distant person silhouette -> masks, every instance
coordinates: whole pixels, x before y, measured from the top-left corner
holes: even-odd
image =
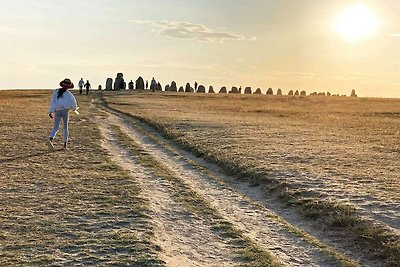
[[[194,87],[195,91],[197,91],[198,83],[196,81],[194,84],[195,89]]]
[[[146,89],[148,89],[149,84],[147,79],[146,81]]]
[[[154,77],[153,77],[151,81],[150,88],[153,92],[156,90],[157,90],[157,82]]]
[[[84,86],[84,81],[82,77],[78,83],[79,89],[79,94],[82,94],[82,90]]]
[[[90,88],[91,90],[91,85],[88,79],[85,85],[84,85],[86,89],[86,95],[90,94],[89,93]]]
[[[128,88],[131,90],[135,89],[134,88],[134,84],[132,80],[128,83]]]
[[[48,142],[48,146],[50,150],[54,150],[53,141],[58,131],[61,120],[63,120],[63,133],[64,143],[63,148],[67,150],[68,136],[68,121],[69,117],[68,114],[69,110],[74,110],[76,113],[78,109],[76,100],[74,96],[68,89],[73,89],[74,85],[70,79],[64,79],[60,84],[61,88],[55,90],[53,93],[48,113],[50,118],[53,119],[54,117],[54,126],[50,134],[50,137]],[[55,114],[53,118],[53,113]]]

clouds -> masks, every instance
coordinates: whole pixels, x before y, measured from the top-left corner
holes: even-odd
[[[198,64],[192,64],[176,62],[156,60],[152,59],[147,59],[145,60],[137,62],[134,64],[139,65],[143,68],[148,68],[152,69],[156,68],[163,69],[171,69],[179,71],[185,70],[189,70],[192,72],[198,72],[196,73],[202,72],[211,73],[217,75],[232,75],[236,69],[234,67],[221,65],[222,64],[208,64],[204,65]]]
[[[150,21],[130,20],[131,23],[140,24],[144,24],[149,25],[155,29],[159,34],[161,36],[170,37],[168,38],[184,39],[201,41],[210,42],[222,42],[227,40],[236,41],[245,39],[246,38],[242,35],[226,32],[213,30],[204,25],[200,24],[194,24],[189,22],[169,21]]]

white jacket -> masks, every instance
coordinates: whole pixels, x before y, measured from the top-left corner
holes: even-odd
[[[54,92],[51,100],[49,109],[49,113],[52,113],[61,110],[71,110],[76,111],[78,107],[77,108],[77,103],[75,98],[73,94],[68,90],[59,98],[57,100],[58,90],[60,89],[56,89]]]

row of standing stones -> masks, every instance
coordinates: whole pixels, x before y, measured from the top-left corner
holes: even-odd
[[[197,90],[191,87],[190,83],[187,83],[185,87],[181,86],[178,90],[177,84],[174,80],[170,85],[165,85],[165,92],[187,92],[206,93],[206,89],[205,86],[201,85],[198,86]],[[126,82],[124,80],[122,73],[118,73],[113,86],[113,79],[109,77],[106,81],[106,90],[127,90]],[[143,77],[139,77],[134,84],[133,82],[128,83],[128,89],[145,90],[145,85]],[[225,86],[220,89],[218,93],[223,94],[229,93],[231,94],[242,94],[242,88],[232,87],[229,92]],[[243,94],[262,94],[261,88],[258,88],[253,92],[251,87],[245,87]],[[288,93],[289,96],[307,96],[306,91],[290,90]],[[329,92],[315,92],[308,94],[314,96],[341,96],[338,94],[332,94]],[[162,91],[162,87],[159,83],[156,87],[150,86],[150,90],[157,91]],[[274,92],[272,88],[268,88],[265,95],[274,95]],[[350,96],[353,97],[358,97],[354,89],[353,89]],[[208,92],[209,93],[215,93],[213,86],[210,86]],[[281,89],[277,89],[276,95],[283,95],[282,91]],[[102,89],[101,84],[98,89],[100,90]]]

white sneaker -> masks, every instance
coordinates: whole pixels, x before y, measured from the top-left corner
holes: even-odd
[[[53,144],[52,141],[48,140],[47,143],[49,150],[54,151],[55,149]]]

